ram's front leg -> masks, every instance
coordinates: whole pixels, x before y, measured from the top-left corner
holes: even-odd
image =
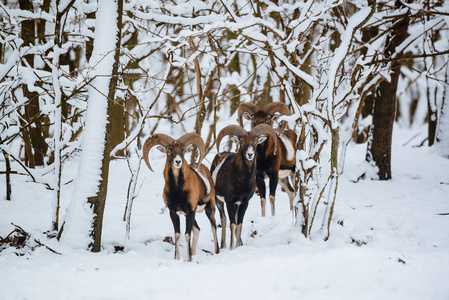
[[[236,234],[236,224],[237,220],[236,216],[235,205],[231,202],[227,202],[226,206],[228,213],[228,214],[230,221],[230,250],[234,249],[236,246],[236,238],[235,240]]]
[[[192,247],[192,256],[194,256],[196,255],[196,251],[198,243],[200,231],[200,228],[196,220],[194,221],[193,230]]]
[[[212,204],[212,201],[211,201],[206,205],[205,212],[206,210],[206,215],[210,221],[212,233],[213,235],[213,239],[215,251],[216,254],[218,254],[220,250],[219,249],[218,245],[217,230],[216,222],[215,217],[215,210]]]
[[[170,217],[172,221],[175,233],[175,253],[174,258],[178,260],[180,259],[179,249],[180,239],[180,219],[176,212],[171,210],[170,211]]]
[[[258,173],[256,177],[256,181],[257,187],[258,188],[261,202],[261,211],[262,217],[265,217],[266,205],[266,188],[264,179],[264,175],[260,173]]]
[[[271,209],[271,213],[273,217],[275,214],[275,197],[276,189],[278,184],[279,176],[277,172],[273,172],[275,173],[269,175],[270,180],[269,181],[270,197]]]
[[[190,262],[192,261],[192,257],[193,253],[191,243],[191,234],[195,221],[195,212],[188,212],[186,215],[186,226],[185,237],[187,246],[187,250],[188,260]]]
[[[217,195],[216,200],[216,205],[219,211],[221,222],[221,234],[222,232],[221,239],[221,249],[226,248],[226,228],[227,224],[225,212],[224,203],[224,198],[222,197],[218,197]]]
[[[245,213],[247,209],[248,205],[248,200],[244,200],[240,206],[238,211],[237,222],[236,237],[237,243],[237,247],[242,246],[243,244],[241,236],[242,230],[242,225]]]

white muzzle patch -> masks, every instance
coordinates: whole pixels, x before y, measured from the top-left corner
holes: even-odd
[[[253,161],[255,158],[255,154],[254,147],[250,146],[246,151],[245,156],[248,161]]]
[[[174,158],[172,163],[173,167],[177,168],[181,168],[182,164],[182,158],[178,155],[177,154],[175,158]]]

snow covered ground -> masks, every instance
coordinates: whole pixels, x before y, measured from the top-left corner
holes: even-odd
[[[48,240],[43,233],[50,228],[52,192],[45,189],[43,185],[27,182],[24,176],[13,175],[13,201],[0,200],[0,236],[4,237],[13,230],[12,222],[20,226],[42,242],[63,255],[57,255],[42,247],[29,254],[17,256],[14,249],[9,248],[0,253],[0,299],[176,299],[316,299],[449,299],[449,160],[436,155],[433,150],[426,147],[411,147],[423,140],[424,134],[404,146],[405,142],[415,135],[416,131],[403,131],[396,126],[393,149],[393,179],[385,182],[366,180],[354,181],[362,172],[366,145],[349,145],[344,173],[340,178],[335,215],[329,242],[324,242],[317,236],[305,240],[293,227],[286,194],[278,192],[276,217],[261,218],[258,196],[251,200],[243,227],[243,246],[232,251],[226,249],[216,256],[206,251],[213,251],[212,235],[205,213],[196,216],[201,229],[198,252],[193,263],[186,263],[186,250],[182,238],[181,261],[173,260],[174,246],[163,241],[166,236],[173,236],[172,224],[167,212],[160,214],[163,204],[161,193],[163,185],[162,170],[165,157],[155,152],[154,173],[144,168],[140,178],[146,177],[138,198],[134,201],[130,239],[126,238],[123,218],[129,174],[125,161],[112,161],[107,203],[105,213],[103,241],[104,250],[96,254]],[[73,179],[78,164],[74,161],[63,166],[64,180]],[[71,184],[62,189],[63,211],[70,200]],[[0,174],[0,199],[4,199],[5,176]],[[115,246],[123,246],[125,251],[114,253]]]

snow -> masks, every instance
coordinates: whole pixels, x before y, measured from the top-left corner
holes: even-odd
[[[192,18],[180,17],[173,17],[160,14],[152,13],[144,13],[138,10],[133,11],[137,17],[146,20],[151,20],[157,22],[161,22],[171,24],[195,25],[203,24],[207,24],[219,21],[224,21],[226,18],[223,16],[217,15],[205,16],[201,16]]]
[[[243,246],[234,250],[224,249],[219,255],[212,255],[201,250],[213,251],[212,234],[205,213],[197,214],[197,220],[201,228],[198,251],[193,263],[187,263],[185,243],[181,238],[181,261],[173,260],[174,246],[162,240],[167,236],[173,236],[172,225],[167,211],[161,215],[164,156],[154,160],[154,174],[144,167],[141,171],[142,189],[134,202],[130,238],[126,238],[123,218],[129,175],[126,160],[114,160],[111,164],[104,223],[103,250],[96,254],[45,238],[43,233],[49,229],[51,218],[52,193],[42,185],[28,182],[25,176],[13,175],[12,201],[0,200],[0,236],[5,237],[13,228],[11,222],[22,227],[43,243],[62,254],[57,255],[42,247],[23,256],[16,256],[12,247],[0,253],[0,275],[2,279],[2,299],[172,299],[180,297],[184,299],[224,299],[232,297],[258,299],[449,299],[449,251],[449,210],[449,160],[440,156],[428,147],[412,147],[422,142],[416,138],[404,146],[407,141],[426,128],[408,130],[395,127],[392,154],[393,179],[389,181],[357,180],[363,171],[366,145],[349,144],[347,152],[345,171],[340,177],[334,216],[329,241],[324,242],[318,232],[320,225],[312,229],[312,237],[306,240],[293,226],[287,195],[277,190],[277,216],[261,218],[259,197],[251,199],[243,227]],[[75,176],[80,159],[73,159],[64,164],[63,183]],[[73,190],[73,185],[62,185],[62,207],[66,208]],[[114,253],[114,246],[124,246],[124,252]],[[5,185],[5,177],[0,175],[0,187]],[[4,199],[5,189],[1,188],[0,199]],[[181,217],[183,229],[186,222]],[[212,160],[212,153],[205,162]],[[2,161],[0,169],[5,169]]]
[[[335,116],[333,107],[335,104],[334,97],[336,82],[336,78],[338,70],[339,69],[349,50],[350,43],[354,34],[355,29],[361,24],[366,21],[369,16],[371,11],[371,7],[367,7],[362,9],[349,19],[347,27],[341,38],[341,44],[336,50],[330,66],[329,75],[328,102],[327,103],[328,107],[327,111],[329,119],[334,122]]]

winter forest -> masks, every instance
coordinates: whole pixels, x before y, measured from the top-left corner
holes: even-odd
[[[0,0],[0,251],[1,299],[202,299],[234,297],[252,299],[449,299],[449,118],[449,1],[353,0]]]

